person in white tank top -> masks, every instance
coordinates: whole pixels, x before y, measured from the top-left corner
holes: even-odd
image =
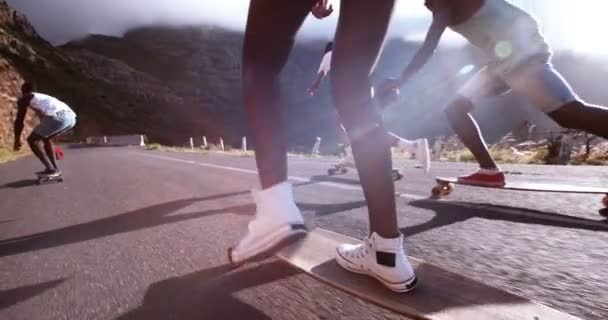
[[[46,170],[36,173],[47,175],[60,175],[61,173],[56,163],[55,150],[52,139],[74,127],[76,123],[76,115],[73,111],[67,104],[56,98],[45,94],[34,92],[33,84],[25,82],[22,87],[22,95],[18,100],[17,104],[18,108],[17,116],[14,123],[14,150],[19,151],[22,145],[21,140],[21,136],[28,107],[34,110],[40,117],[40,123],[27,138],[27,142],[35,156],[44,164]]]
[[[30,107],[40,112],[42,115],[51,117],[55,115],[58,111],[72,111],[67,104],[54,97],[45,94],[34,92],[32,92],[32,97],[30,101]]]
[[[502,186],[506,183],[504,175],[490,154],[476,122],[471,113],[476,103],[483,99],[500,95],[510,91],[528,98],[529,102],[545,113],[564,128],[582,130],[608,139],[608,108],[589,104],[581,100],[566,81],[554,68],[551,63],[551,51],[543,36],[535,19],[523,10],[503,0],[425,0],[425,6],[433,13],[433,19],[423,44],[411,61],[405,68],[398,79],[393,79],[390,88],[399,88],[427,63],[434,52],[445,30],[449,28],[458,33],[486,54],[491,61],[479,70],[459,91],[457,96],[445,110],[450,124],[456,133],[471,151],[480,165],[479,171],[459,178],[460,182],[486,186]]]

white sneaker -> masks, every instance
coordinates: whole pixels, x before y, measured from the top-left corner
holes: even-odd
[[[381,237],[375,232],[369,237],[364,239],[363,243],[356,245],[346,244],[340,245],[337,249],[336,261],[342,267],[352,272],[371,276],[375,278],[392,291],[403,293],[413,290],[417,282],[415,274],[405,254],[403,246],[403,235],[393,239],[386,239]]]
[[[427,175],[430,171],[430,153],[427,139],[423,138],[424,139],[417,139],[416,142],[417,147],[416,150],[416,156],[415,154],[416,159],[424,169]]]
[[[346,148],[345,149],[346,156],[345,157],[340,159],[336,164],[337,166],[344,167],[348,167],[355,168],[354,156],[353,158],[353,156],[351,147],[350,146]]]
[[[228,250],[228,255],[229,261],[233,264],[239,264],[252,259],[274,252],[296,240],[307,232],[301,213],[294,201],[293,194],[292,185],[286,182],[284,182],[264,190],[252,190],[252,195],[256,204],[256,214],[253,220],[248,224],[248,232],[238,245]]]
[[[413,141],[409,141],[404,139],[399,141],[399,147],[405,152],[411,153],[415,154],[415,158],[420,164],[427,174],[430,172],[430,153],[428,145],[428,139],[423,138]]]

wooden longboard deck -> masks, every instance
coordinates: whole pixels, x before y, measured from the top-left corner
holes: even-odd
[[[362,299],[414,319],[449,320],[580,320],[580,319],[506,292],[494,288],[436,267],[417,259],[409,257],[419,279],[418,286],[412,292],[401,294],[391,292],[374,279],[368,276],[353,274],[341,268],[335,261],[335,248],[342,243],[359,244],[359,240],[323,229],[314,229],[302,240],[281,250],[277,255],[281,259],[321,281]]]
[[[439,184],[445,184],[449,183],[458,184],[476,187],[489,188],[504,189],[526,191],[552,192],[567,193],[601,194],[608,194],[608,188],[596,187],[579,186],[563,184],[536,183],[532,182],[507,182],[505,186],[499,187],[490,187],[461,183],[457,181],[457,178],[453,177],[436,177],[436,182]]]

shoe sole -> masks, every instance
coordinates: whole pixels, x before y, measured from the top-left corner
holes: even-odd
[[[415,289],[418,280],[415,274],[406,281],[396,283],[388,281],[379,276],[374,273],[359,269],[349,266],[349,264],[355,265],[351,261],[346,258],[336,249],[336,254],[342,259],[336,259],[338,264],[345,269],[351,272],[363,275],[371,276],[380,282],[391,291],[399,293],[406,293],[411,291]]]
[[[505,186],[506,184],[503,182],[496,183],[488,182],[471,181],[461,180],[457,180],[458,183],[465,185],[475,186],[484,187],[491,187],[500,188]]]
[[[307,228],[302,224],[290,225],[290,229],[286,234],[276,233],[272,234],[264,238],[260,243],[266,244],[258,247],[253,250],[254,254],[246,258],[236,261],[234,260],[233,255],[234,247],[228,248],[227,254],[229,263],[234,266],[240,266],[247,263],[255,261],[263,260],[272,256],[282,249],[292,244],[305,237],[308,232]]]

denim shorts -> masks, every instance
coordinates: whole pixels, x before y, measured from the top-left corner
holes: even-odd
[[[54,116],[43,116],[39,124],[34,130],[35,133],[45,138],[50,138],[65,132],[74,127],[76,123],[76,115],[73,111],[69,110],[58,111]]]

